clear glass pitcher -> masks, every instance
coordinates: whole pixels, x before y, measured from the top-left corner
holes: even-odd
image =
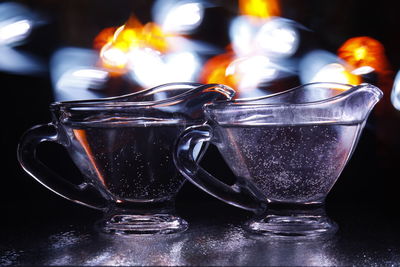
[[[382,96],[382,92],[377,88],[368,84],[356,86],[332,83],[314,83],[305,85],[276,94],[254,99],[245,99],[205,105],[205,112],[208,122],[202,125],[189,127],[179,137],[174,155],[176,166],[184,176],[197,186],[214,196],[232,205],[256,212],[257,217],[246,223],[246,227],[253,232],[284,238],[293,237],[314,237],[334,233],[338,227],[325,215],[323,204],[326,196],[336,181],[353,152],[369,114],[372,109]],[[236,177],[236,182],[232,185],[227,185],[214,177],[198,165],[193,154],[196,144],[210,142],[215,145]]]
[[[185,180],[177,171],[173,162],[173,145],[180,132],[187,127],[204,121],[203,105],[214,101],[231,99],[235,92],[226,86],[214,84],[205,85],[190,83],[172,83],[124,96],[94,100],[59,102],[51,104],[50,109],[54,120],[50,123],[33,127],[23,135],[18,148],[18,159],[25,171],[50,190],[67,199],[86,206],[105,211],[105,218],[97,224],[103,232],[122,234],[159,234],[179,232],[187,228],[187,222],[173,214],[173,199]],[[74,184],[53,172],[38,160],[36,154],[37,146],[44,141],[57,143],[65,147],[73,161],[83,175],[84,181],[80,184]],[[198,149],[194,157],[199,158],[202,149]]]

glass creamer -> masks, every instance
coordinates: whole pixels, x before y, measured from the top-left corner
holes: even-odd
[[[334,233],[338,227],[325,214],[323,206],[326,196],[337,180],[355,148],[369,113],[382,96],[382,91],[368,83],[355,86],[333,83],[314,83],[305,85],[276,94],[250,99],[241,99],[206,105],[204,109],[208,123],[190,127],[180,136],[174,155],[176,164],[181,173],[193,183],[214,196],[230,204],[256,212],[257,217],[246,223],[246,228],[253,232],[281,238],[304,237],[316,237]],[[224,184],[198,165],[193,156],[193,150],[197,144],[210,142],[215,145],[236,177],[236,182],[232,185]]]
[[[48,124],[36,126],[27,131],[21,139],[18,149],[18,159],[25,171],[50,190],[63,197],[83,205],[104,211],[106,217],[97,225],[102,232],[121,234],[164,234],[181,232],[187,228],[187,222],[174,214],[173,200],[185,180],[175,168],[173,160],[173,147],[177,137],[188,126],[204,122],[203,105],[214,101],[230,99],[235,92],[226,86],[213,84],[207,85],[188,83],[173,83],[119,97],[91,100],[58,102],[50,105],[53,121]],[[44,141],[55,142],[65,147],[74,163],[82,173],[84,180],[81,184],[73,184],[61,175],[56,174],[38,160],[36,154],[37,146]],[[203,149],[199,148],[194,158],[199,158]],[[100,197],[94,195],[93,191],[97,192]]]

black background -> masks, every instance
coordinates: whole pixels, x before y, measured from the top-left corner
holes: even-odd
[[[41,229],[68,216],[77,216],[100,217],[100,213],[75,204],[63,199],[44,188],[23,171],[16,160],[16,152],[18,141],[24,131],[34,125],[49,122],[51,117],[47,107],[53,101],[52,88],[49,73],[46,71],[38,75],[23,75],[0,72],[1,112],[1,138],[2,168],[0,192],[2,223],[9,227],[22,227],[27,224],[37,225]],[[398,221],[400,176],[399,172],[400,158],[400,111],[396,111],[391,105],[389,100],[390,88],[385,88],[385,100],[378,104],[377,109],[384,110],[382,114],[372,113],[355,152],[327,199],[328,213],[340,221],[340,207],[351,207],[356,213],[358,208],[367,207],[375,211],[374,216],[382,216],[381,226]],[[392,79],[400,66],[400,23],[398,19],[398,10],[393,1],[363,1],[359,0],[321,1],[317,0],[301,1],[282,1],[283,16],[295,20],[312,30],[302,45],[324,49],[334,53],[348,38],[367,35],[380,41],[385,47],[392,71],[391,75]],[[91,47],[94,37],[103,28],[123,24],[133,11],[143,23],[151,20],[151,1],[91,1],[87,0],[67,1],[36,0],[19,2],[47,17],[49,23],[35,30],[27,43],[16,48],[37,55],[47,64],[52,53],[57,49],[64,46]],[[187,182],[177,197],[178,212],[195,216],[233,216],[247,213],[222,203],[207,195]],[[222,48],[229,44],[227,33],[228,22],[236,13],[236,1],[213,1],[216,5],[207,11],[208,17],[194,37],[214,44]],[[50,145],[43,145],[40,154],[44,160],[67,177],[79,175],[61,147]],[[226,170],[220,167],[223,163],[215,149],[210,149],[205,158],[203,165],[218,175],[227,175]]]

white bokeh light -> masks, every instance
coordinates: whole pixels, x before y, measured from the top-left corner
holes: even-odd
[[[232,42],[232,46],[234,51],[239,57],[251,54],[254,50],[253,43],[254,38],[258,29],[255,25],[253,25],[248,17],[244,16],[239,16],[233,20],[231,24],[229,34],[230,32],[230,38]]]
[[[184,32],[189,31],[197,27],[202,22],[203,16],[204,11],[202,6],[200,3],[192,2],[184,3],[180,5],[177,5],[171,8],[162,24],[162,27],[165,32]]]
[[[235,60],[227,67],[225,75],[234,75],[240,78],[239,80],[238,89],[243,93],[247,91],[251,91],[257,88],[261,83],[270,81],[277,77],[278,71],[277,69],[266,56],[258,55],[255,56],[239,58]]]
[[[396,109],[400,111],[400,71],[399,71],[396,76],[394,81],[393,86],[391,93],[391,100],[392,104]]]
[[[100,53],[101,58],[105,61],[104,62],[112,66],[123,66],[128,63],[126,62],[128,61],[127,54],[125,53],[121,50],[112,46],[111,42],[110,44],[105,45],[102,49]]]
[[[129,54],[129,62],[128,64],[134,79],[143,87],[152,87],[161,84],[172,82],[194,81],[200,67],[200,62],[196,54],[187,51],[185,52],[170,53],[166,55],[163,55],[157,51],[149,48],[145,48],[143,49],[133,49]]]
[[[319,72],[317,72],[311,82],[333,82],[347,84],[350,82],[345,74],[345,68],[341,65],[337,63],[331,63],[321,68]]]
[[[279,18],[274,18],[267,21],[260,29],[255,37],[255,41],[257,46],[265,53],[271,56],[283,57],[287,57],[293,55],[297,51],[299,43],[299,38],[297,30],[288,23],[287,20]]]
[[[1,45],[18,42],[26,38],[29,34],[32,28],[31,23],[29,20],[24,19],[22,20],[15,21],[9,22],[4,22],[0,23],[0,45]]]

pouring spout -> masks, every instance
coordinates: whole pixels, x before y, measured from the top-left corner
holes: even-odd
[[[373,85],[366,83],[362,84],[360,86],[367,94],[368,99],[369,97],[370,109],[372,109],[375,104],[383,97],[383,92],[377,87]]]
[[[383,92],[377,87],[370,84],[364,83],[353,88],[345,98],[344,112],[346,117],[352,117],[354,121],[362,121],[366,119],[373,108],[379,101],[383,96]]]

